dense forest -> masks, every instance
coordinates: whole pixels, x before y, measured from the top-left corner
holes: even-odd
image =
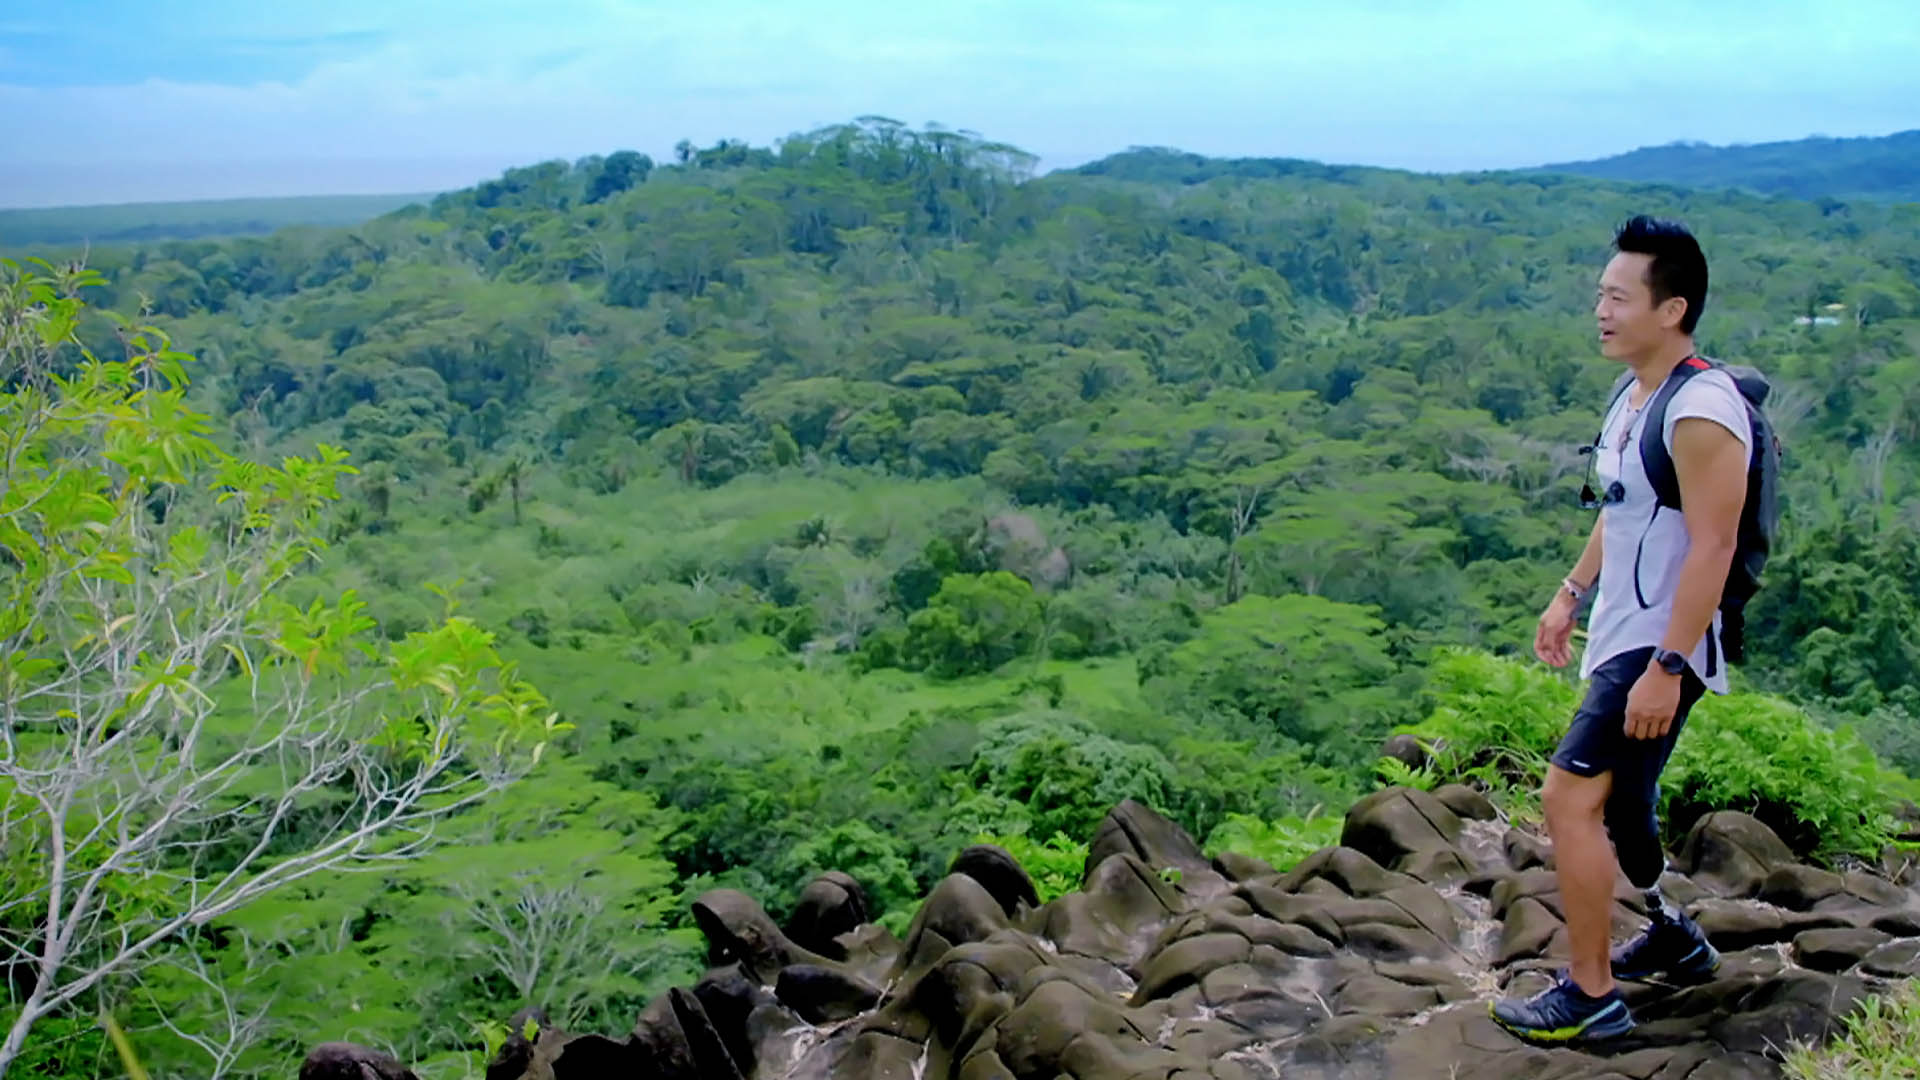
[[[1645,148],[1602,159],[1542,166],[1538,171],[1692,187],[1728,187],[1792,199],[1831,203],[1860,200],[1906,203],[1920,202],[1920,129],[1876,137],[1820,138],[1721,147],[1692,141]]]
[[[1023,152],[973,135],[870,118],[760,147],[727,141],[658,163],[633,152],[528,167],[356,227],[91,250],[79,336],[97,356],[124,355],[127,337],[98,314],[120,310],[167,333],[221,452],[264,463],[337,445],[350,454],[311,564],[283,588],[292,610],[320,611],[349,589],[394,650],[470,618],[567,722],[527,776],[452,814],[422,856],[302,880],[155,947],[170,962],[95,987],[28,1037],[19,1075],[88,1076],[115,1051],[95,1014],[112,1012],[153,1076],[275,1075],[315,1040],[350,1038],[425,1064],[422,1076],[466,1076],[513,1009],[536,998],[565,1026],[622,1032],[649,996],[701,967],[684,898],[720,883],[746,889],[778,915],[819,870],[852,872],[897,931],[961,845],[992,836],[1059,890],[1100,815],[1124,796],[1151,804],[1209,843],[1285,862],[1337,837],[1339,811],[1381,780],[1433,783],[1377,756],[1396,729],[1446,734],[1456,749],[1500,746],[1500,724],[1555,724],[1573,683],[1528,656],[1534,621],[1591,523],[1574,499],[1612,369],[1597,356],[1589,307],[1614,224],[1639,211],[1681,217],[1701,235],[1714,271],[1702,351],[1764,369],[1786,449],[1784,542],[1750,614],[1750,657],[1729,697],[1706,704],[1665,791],[1674,831],[1716,805],[1747,808],[1817,858],[1877,857],[1920,762],[1920,639],[1920,205],[1794,201],[1542,175],[1437,177],[1286,161],[1218,162],[1149,149],[1036,179]],[[1451,762],[1526,815],[1528,764],[1456,755]],[[9,941],[31,942],[45,887],[21,882],[0,914]],[[0,835],[0,856],[32,865],[25,843]]]

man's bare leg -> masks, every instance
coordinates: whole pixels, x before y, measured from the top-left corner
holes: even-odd
[[[1587,779],[1550,764],[1542,798],[1556,861],[1558,884],[1571,946],[1570,978],[1588,995],[1596,998],[1613,990],[1610,957],[1611,912],[1618,865],[1604,822],[1604,810],[1611,788],[1611,772]]]

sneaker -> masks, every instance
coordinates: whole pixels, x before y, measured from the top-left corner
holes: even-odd
[[[1528,999],[1503,998],[1490,1005],[1491,1018],[1502,1027],[1520,1038],[1540,1043],[1564,1043],[1614,1037],[1630,1032],[1635,1025],[1628,1007],[1617,988],[1598,998],[1590,997],[1568,978],[1564,976],[1552,986]]]
[[[1652,922],[1636,938],[1614,950],[1611,955],[1612,975],[1617,979],[1639,981],[1663,975],[1676,982],[1703,981],[1717,971],[1721,957],[1696,923],[1683,913],[1674,918]]]

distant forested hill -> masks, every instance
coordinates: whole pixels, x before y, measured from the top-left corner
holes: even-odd
[[[42,246],[87,243],[96,245],[265,234],[290,226],[353,226],[409,204],[430,202],[432,194],[378,195],[314,196],[120,204],[26,209],[0,209],[0,252],[15,253]]]
[[[977,514],[1017,505],[1043,532],[1073,562],[1073,594],[1119,604],[1048,647],[1132,655],[1174,625],[1117,632],[1107,615],[1210,610],[1254,594],[1306,594],[1374,610],[1402,660],[1437,642],[1520,644],[1583,527],[1564,495],[1609,372],[1593,355],[1587,308],[1614,223],[1640,210],[1685,217],[1701,232],[1715,269],[1702,346],[1761,366],[1777,378],[1795,444],[1788,496],[1795,535],[1859,539],[1861,514],[1902,533],[1919,515],[1920,207],[1781,202],[1738,192],[1647,191],[1546,173],[1439,176],[1273,160],[1220,161],[1146,148],[1038,179],[1015,148],[877,122],[836,128],[767,148],[726,141],[663,167],[634,153],[532,166],[357,227],[94,251],[108,306],[143,300],[208,365],[201,392],[255,440],[341,441],[382,481],[349,529],[374,565],[428,558],[412,581],[455,569],[451,549],[405,535],[495,519],[489,508],[533,494],[508,520],[539,528],[527,574],[571,566],[572,582],[535,590],[503,613],[543,639],[593,631],[610,589],[601,528],[627,512],[631,483],[680,482],[685,506],[729,485],[853,469],[967,494],[975,522],[939,539],[961,553],[941,572],[908,570],[932,532],[906,550],[855,548],[856,563],[805,585],[765,552],[715,563],[711,546],[619,572],[730,584],[706,597],[793,609],[795,643],[818,637],[911,667],[938,666],[908,628],[953,565],[983,570]],[[1840,668],[1806,652],[1804,612],[1762,606],[1759,679],[1868,712],[1911,693],[1900,653],[1850,652]],[[867,510],[810,511],[833,536],[861,529]],[[842,572],[880,589],[848,615]],[[606,625],[651,625],[658,613],[643,605]],[[1864,624],[1841,620],[1832,629],[1850,641]]]
[[[1820,137],[1752,145],[1712,146],[1696,142],[1644,148],[1599,160],[1545,165],[1533,172],[1572,174],[1605,179],[1666,183],[1692,187],[1730,187],[1805,200],[1920,202],[1920,129],[1879,137],[1835,138]]]

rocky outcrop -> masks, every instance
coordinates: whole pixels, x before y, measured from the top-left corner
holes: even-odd
[[[865,923],[865,896],[841,874],[810,887],[784,932],[746,895],[711,892],[693,907],[716,965],[695,987],[676,989],[651,1004],[625,1039],[551,1032],[500,1053],[488,1080],[634,1076],[755,1080],[1272,1080],[1280,1077],[1509,1078],[1535,1077],[1664,1080],[1778,1076],[1780,1051],[1794,1040],[1823,1040],[1863,997],[1920,972],[1920,889],[1889,874],[1803,866],[1767,827],[1740,813],[1709,814],[1692,829],[1665,880],[1666,894],[1692,910],[1726,957],[1716,977],[1697,985],[1625,984],[1640,1028],[1605,1047],[1544,1049],[1524,1045],[1491,1024],[1486,1007],[1493,997],[1543,986],[1563,961],[1566,939],[1548,845],[1505,822],[1471,789],[1378,791],[1350,810],[1340,846],[1322,850],[1284,874],[1244,855],[1208,860],[1185,832],[1137,802],[1116,806],[1092,839],[1082,889],[1041,906],[1024,871],[998,847],[965,850],[919,909],[904,941]],[[1637,893],[1621,880],[1614,928],[1626,935],[1644,920]]]
[[[316,1046],[304,1060],[299,1073],[299,1080],[416,1080],[415,1074],[387,1054],[349,1043],[331,1042]]]

